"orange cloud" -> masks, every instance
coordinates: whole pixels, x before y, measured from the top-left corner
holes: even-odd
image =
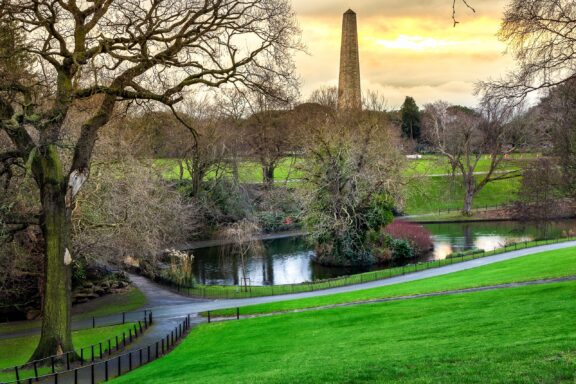
[[[406,95],[412,95],[420,105],[440,98],[458,104],[473,105],[477,102],[472,94],[474,83],[492,76],[504,75],[512,66],[511,58],[501,55],[506,46],[495,37],[506,0],[484,0],[478,3],[477,13],[473,14],[464,8],[459,8],[457,17],[460,22],[455,29],[452,25],[450,0],[416,0],[408,2],[401,0],[367,0],[353,6],[358,15],[361,70],[363,90],[376,89],[388,99],[391,107],[399,106]],[[342,12],[347,10],[349,2],[337,0],[310,1],[294,0],[293,5],[303,32],[302,37],[308,48],[309,55],[299,54],[296,58],[297,67],[303,81],[303,99],[312,91],[322,85],[336,85],[338,77]]]

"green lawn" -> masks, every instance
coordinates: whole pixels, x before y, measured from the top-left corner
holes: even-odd
[[[573,383],[576,379],[576,282],[553,284],[349,307],[203,325],[196,329],[169,355],[118,379],[114,383],[363,383],[559,383]]]
[[[442,276],[393,285],[346,293],[303,299],[242,307],[241,314],[251,314],[291,310],[373,299],[442,291],[487,286],[505,283],[571,276],[576,276],[576,248],[569,248],[560,250],[545,252],[505,261],[464,271],[457,272]],[[235,314],[235,309],[211,312],[214,316]]]
[[[16,380],[15,374],[13,370],[7,371],[1,371],[2,368],[11,368],[16,365],[21,365],[27,362],[34,350],[39,340],[39,334],[34,336],[20,337],[0,340],[0,380],[5,381],[9,381]],[[123,331],[128,335],[129,329],[133,329],[135,323],[127,323],[123,325],[110,326],[87,329],[73,332],[73,339],[76,352],[80,354],[80,348],[86,347],[106,341],[111,338],[114,339],[117,335],[121,341]],[[21,373],[21,379],[33,376],[33,370],[23,370]],[[39,374],[44,374],[49,373],[49,367],[39,368]],[[90,359],[91,355],[91,350],[89,349],[84,351],[84,359]],[[103,346],[103,350],[107,350],[107,342]],[[115,349],[115,341],[112,341],[112,348]],[[95,356],[100,352],[96,347]]]

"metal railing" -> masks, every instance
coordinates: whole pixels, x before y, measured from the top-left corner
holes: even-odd
[[[82,329],[89,329],[96,328],[98,323],[100,327],[119,325],[129,323],[133,323],[131,328],[128,329],[128,335],[125,330],[121,335],[116,336],[91,345],[82,347],[78,350],[68,351],[41,359],[30,361],[24,364],[7,368],[0,368],[0,372],[13,372],[17,383],[32,380],[38,381],[41,376],[40,371],[47,368],[51,375],[63,371],[69,371],[74,366],[83,366],[87,363],[93,363],[97,360],[100,360],[107,356],[110,357],[113,352],[117,352],[125,348],[146,331],[152,323],[153,319],[153,313],[148,310],[143,310],[143,316],[136,320],[130,320],[134,314],[142,314],[141,311],[128,313],[124,312],[118,315],[119,318],[117,323],[109,316],[103,318],[99,320],[95,317],[91,318],[92,327],[87,327]]]
[[[181,320],[174,329],[165,336],[151,344],[145,346],[107,359],[82,366],[33,378],[2,383],[0,384],[21,384],[39,382],[50,384],[57,384],[61,382],[78,384],[79,383],[88,383],[93,384],[108,380],[125,374],[133,370],[159,358],[172,350],[181,339],[188,334],[191,327],[191,323],[190,314]]]

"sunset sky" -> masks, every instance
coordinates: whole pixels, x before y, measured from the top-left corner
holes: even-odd
[[[296,56],[297,69],[302,81],[302,98],[306,100],[311,91],[325,85],[337,85],[338,74],[342,15],[348,8],[352,8],[358,16],[362,90],[376,90],[387,99],[389,108],[398,108],[407,95],[414,97],[419,106],[440,99],[453,103],[471,106],[477,104],[473,93],[474,83],[479,80],[500,77],[513,67],[510,57],[502,54],[507,46],[496,37],[506,0],[470,0],[476,11],[475,15],[462,4],[457,7],[457,20],[461,22],[454,29],[451,17],[452,1],[448,0],[292,0],[302,32],[302,40],[306,44],[309,55],[302,53]]]

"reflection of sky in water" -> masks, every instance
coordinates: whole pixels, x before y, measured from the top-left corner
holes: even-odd
[[[457,236],[433,235],[434,245],[434,249],[432,257],[429,259],[436,260],[446,259],[451,253],[472,249],[477,249],[487,251],[487,252],[504,246],[511,243],[529,241],[533,240],[533,237],[529,236],[514,236],[492,235],[484,235],[472,236],[472,239]]]
[[[421,261],[437,259],[444,259],[452,253],[470,249],[478,249],[490,251],[510,243],[527,241],[548,236],[556,236],[563,232],[576,228],[576,221],[565,221],[550,223],[549,227],[543,230],[533,226],[513,222],[448,224],[425,225],[433,233],[434,251],[417,260]],[[313,251],[299,238],[288,238],[265,242],[267,254],[256,257],[247,257],[247,274],[251,285],[293,284],[356,273],[361,271],[335,267],[322,267],[312,263]],[[199,283],[233,285],[241,283],[242,277],[241,261],[229,255],[224,255],[218,247],[194,250],[195,257],[193,268],[195,277]],[[403,264],[414,263],[414,260],[405,260]],[[386,266],[375,266],[371,269],[382,269]]]
[[[452,248],[451,244],[441,241],[437,241],[439,242],[435,242],[434,253],[434,259],[439,260],[447,259],[445,258],[452,253]]]

